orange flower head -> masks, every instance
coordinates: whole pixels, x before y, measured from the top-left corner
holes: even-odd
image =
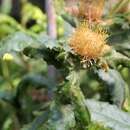
[[[70,47],[72,48],[75,53],[85,58],[86,59],[90,60],[93,59],[97,59],[102,56],[107,52],[110,50],[110,45],[109,47],[106,43],[106,39],[107,35],[106,32],[103,31],[100,27],[98,28],[93,29],[89,27],[87,23],[85,22],[84,22],[78,27],[77,27],[75,31],[70,38],[69,43]]]
[[[79,13],[80,16],[85,18],[87,20],[93,20],[91,21],[96,20],[100,20],[101,17],[103,13],[103,11],[105,0],[80,0],[79,3],[79,9],[80,15]]]

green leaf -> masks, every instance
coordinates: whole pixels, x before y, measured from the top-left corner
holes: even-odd
[[[129,58],[126,56],[114,50],[112,50],[112,52],[108,55],[107,55],[104,57],[107,62],[111,67],[115,68],[119,65],[123,65],[125,67],[130,67],[130,58]]]
[[[18,22],[13,18],[9,16],[4,14],[0,14],[0,24],[2,24],[3,23],[15,28],[16,29],[20,30],[19,29],[21,30],[22,28]]]
[[[129,42],[125,42],[122,44],[123,43],[119,44],[115,44],[114,47],[117,51],[129,57],[130,59],[130,43]]]
[[[0,100],[1,100],[5,101],[9,103],[13,103],[13,100],[14,96],[15,95],[11,94],[11,92],[0,92]]]
[[[114,48],[115,46],[115,49],[120,50],[130,50],[130,43],[126,42],[122,44],[115,44]]]
[[[22,21],[23,25],[27,25],[25,24],[30,20],[36,20],[36,23],[40,25],[42,25],[45,21],[46,23],[46,15],[44,14],[43,13],[41,9],[34,5],[30,3],[26,3],[26,5],[25,3],[22,9]]]
[[[114,26],[110,28],[110,35],[108,39],[110,40],[108,41],[112,46],[116,44],[122,44],[123,46],[123,43],[126,43],[124,42],[129,41],[130,31],[130,29],[129,28],[125,29],[123,29],[124,23],[125,22],[120,20],[119,22],[119,19],[117,25]],[[126,22],[125,25],[127,24]]]
[[[71,106],[61,106],[57,104],[57,106],[53,106],[51,109],[50,117],[46,123],[47,124],[43,125],[43,129],[48,130],[68,130],[74,127],[75,125],[75,120],[74,113]]]
[[[48,111],[44,112],[39,116],[37,117],[36,118],[33,122],[28,125],[27,125],[23,128],[20,130],[39,130],[39,127],[47,121],[50,114],[50,112]]]
[[[111,99],[113,102],[114,103],[120,107],[121,108],[123,103],[125,99],[126,93],[125,95],[125,90],[127,86],[127,85],[123,79],[122,78],[119,72],[115,70],[111,69],[109,69],[108,72],[104,72],[103,70],[98,70],[97,73],[100,79],[105,82],[106,85],[108,89],[111,96]]]
[[[11,52],[9,53],[14,52],[21,52],[26,48],[28,47],[38,49],[45,49],[49,48],[47,49],[59,48],[61,47],[60,44],[58,44],[56,40],[52,40],[50,37],[45,34],[38,35],[34,35],[32,36],[24,32],[17,32],[15,33],[11,35],[10,35],[1,41],[0,46],[0,55],[1,57],[4,53]]]
[[[60,107],[54,106],[49,110],[48,110],[39,116],[37,117],[36,118],[33,122],[26,126],[22,129],[20,130],[44,130],[42,129],[47,130],[69,130],[69,129],[74,127],[75,125],[75,120],[73,111],[71,106],[64,106]]]
[[[11,34],[17,31],[24,31],[24,30],[21,26],[16,20],[9,16],[8,15],[0,14],[0,29],[1,27],[0,32],[0,38],[4,38],[2,37],[9,35],[7,34]]]
[[[111,105],[107,103],[91,100],[86,100],[85,104],[86,104],[89,109],[92,118],[92,122],[94,122],[94,124],[89,124],[88,128],[94,130],[106,130],[110,128],[110,129],[115,130],[129,130],[130,128],[130,114],[122,111],[118,108],[116,107],[118,106]],[[69,128],[71,128],[75,127],[75,120],[74,116],[73,107],[69,106],[63,106],[60,108],[61,109],[52,107],[51,112],[48,114],[50,115],[49,118],[43,114],[36,118],[33,122],[26,126],[27,127],[21,130],[24,130],[63,130],[69,130]],[[106,128],[103,127],[108,127]]]
[[[25,93],[25,89],[26,91],[28,87],[32,85],[34,87],[38,88],[39,87],[43,88],[43,87],[48,89],[49,91],[49,89],[54,91],[56,88],[56,84],[57,86],[56,81],[55,83],[52,79],[51,81],[51,78],[48,78],[41,75],[35,74],[29,74],[25,76],[24,76],[20,83],[19,83],[17,87],[16,98],[19,98],[20,95]]]
[[[70,99],[70,101],[74,107],[74,111],[75,117],[77,121],[77,123],[81,124],[79,125],[81,129],[82,128],[84,130],[86,130],[91,120],[91,116],[87,107],[86,105],[85,107],[85,98],[79,86],[80,76],[79,78],[79,73],[75,71],[71,71],[68,77],[67,78],[69,81],[70,82],[63,87],[64,91],[64,93],[67,97],[68,95]]]
[[[0,56],[1,56],[5,53],[10,52],[8,53],[17,52],[21,52],[27,47],[35,47],[35,48],[39,46],[38,42],[30,36],[25,33],[21,32],[17,32],[13,34],[8,36],[8,37],[2,40],[0,44]]]
[[[46,48],[52,49],[56,47],[58,47],[58,43],[57,40],[52,39],[47,35],[43,33],[39,35],[36,37],[36,38],[38,42],[46,46]]]
[[[92,121],[100,123],[109,128],[112,128],[112,130],[130,130],[130,114],[122,111],[118,108],[116,107],[118,106],[111,105],[107,103],[100,102],[92,100],[88,100],[87,99],[86,104],[90,111],[92,119]]]
[[[112,130],[108,128],[106,128],[102,125],[104,124],[95,123],[90,123],[88,127],[88,130]]]

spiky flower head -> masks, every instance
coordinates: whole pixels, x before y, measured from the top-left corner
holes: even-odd
[[[94,59],[98,59],[98,58],[103,56],[105,53],[109,51],[111,47],[106,44],[107,33],[100,28],[101,27],[92,28],[88,26],[87,22],[83,22],[78,26],[80,27],[77,27],[75,31],[70,38],[69,43],[70,47],[72,48],[74,52],[82,57],[83,57],[88,60]]]
[[[87,20],[93,20],[91,21],[99,20],[101,17],[103,13],[103,11],[105,0],[79,0],[79,15]]]

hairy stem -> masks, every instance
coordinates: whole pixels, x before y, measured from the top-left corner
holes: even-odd
[[[64,95],[65,95],[70,98],[71,102],[74,107],[75,119],[76,117],[77,124],[79,128],[83,130],[87,130],[91,120],[90,118],[90,114],[88,109],[85,104],[85,98],[79,86],[78,79],[75,78],[79,76],[77,75],[76,77],[75,73],[76,75],[75,71],[73,77],[71,77],[72,75],[70,77],[69,82],[63,87],[63,91]]]

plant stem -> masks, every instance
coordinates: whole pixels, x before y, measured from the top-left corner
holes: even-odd
[[[69,89],[70,93],[73,106],[74,104],[75,116],[80,125],[81,128],[81,125],[83,129],[86,130],[88,125],[89,125],[90,121],[90,115],[88,109],[85,105],[85,99],[83,94],[80,88],[76,86],[71,85],[70,87],[70,91]]]
[[[14,86],[11,80],[10,81],[10,76],[9,72],[8,63],[7,61],[2,61],[2,66],[3,70],[2,68],[4,80],[5,79],[8,83],[11,87],[12,88],[14,88]]]
[[[78,125],[80,126],[77,126],[83,130],[87,130],[88,128],[89,123],[90,125],[91,120],[89,111],[85,104],[85,98],[79,86],[78,80],[76,78],[78,75],[74,72],[73,78],[70,77],[69,81],[63,88],[64,95],[65,95],[70,98],[71,102],[74,107],[74,111],[76,120]]]

